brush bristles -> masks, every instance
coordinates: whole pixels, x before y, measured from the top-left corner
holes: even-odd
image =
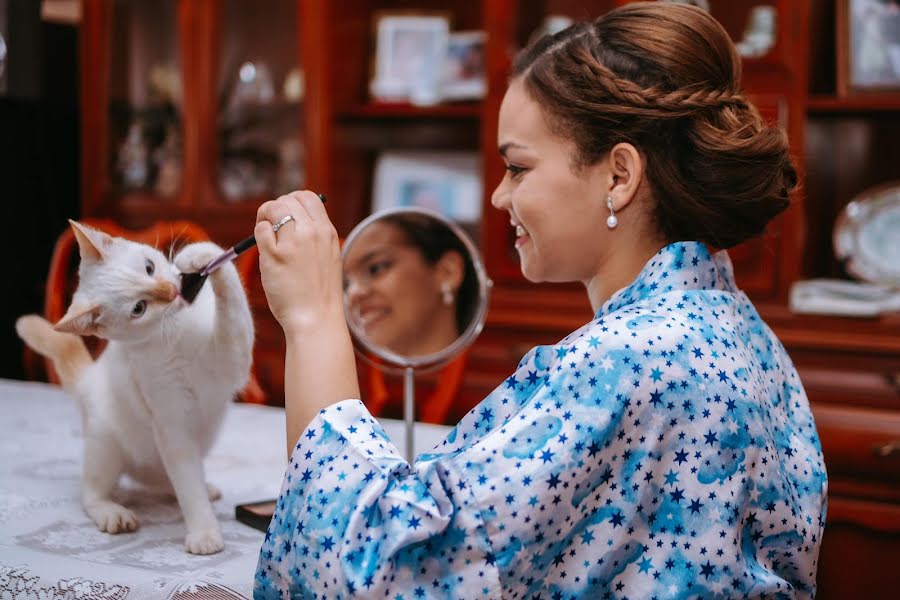
[[[193,303],[203,286],[208,276],[197,273],[183,273],[182,276],[180,295],[189,303]]]

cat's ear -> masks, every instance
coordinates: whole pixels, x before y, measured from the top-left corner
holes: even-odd
[[[85,226],[71,219],[69,221],[80,250],[80,255],[83,260],[90,260],[99,261],[103,259],[105,250],[109,248],[112,243],[112,239],[108,234]]]
[[[96,321],[100,315],[101,309],[99,305],[86,306],[82,305],[71,305],[66,313],[59,322],[54,325],[54,330],[60,332],[77,334],[82,336],[93,335],[97,332],[98,328]]]

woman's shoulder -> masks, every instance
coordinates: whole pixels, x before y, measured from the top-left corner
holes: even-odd
[[[562,338],[555,346],[563,347],[582,346],[617,348],[627,348],[653,340],[658,343],[675,336],[684,337],[685,332],[692,332],[687,323],[697,320],[697,314],[691,309],[703,311],[707,301],[692,297],[692,293],[679,293],[676,298],[665,304],[657,297],[632,304],[609,313],[596,315],[594,319]]]
[[[600,381],[623,392],[622,383],[638,384],[648,375],[663,373],[679,378],[679,387],[685,382],[713,387],[719,382],[726,384],[719,371],[729,374],[729,381],[736,377],[747,378],[755,370],[757,358],[771,354],[768,364],[773,366],[782,363],[776,340],[743,294],[708,290],[691,290],[660,294],[596,317],[555,344],[534,347],[522,360],[509,383],[520,381],[525,375],[532,382],[539,377],[547,383],[567,381],[577,391],[583,381]]]

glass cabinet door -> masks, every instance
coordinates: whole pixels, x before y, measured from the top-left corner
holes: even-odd
[[[710,0],[707,3],[711,13],[724,27],[731,37],[744,63],[756,61],[767,63],[777,60],[782,47],[779,41],[781,37],[780,30],[784,24],[780,22],[779,15],[783,16],[785,12],[780,5],[782,0],[730,0],[726,2]]]
[[[182,125],[182,83],[176,19],[177,0],[124,0],[111,3],[108,126],[109,169],[112,194],[118,196],[134,194],[170,198],[177,196],[180,189],[183,160]]]
[[[259,202],[303,187],[305,178],[302,120],[302,101],[304,93],[304,79],[301,61],[296,0],[272,0],[248,10],[250,5],[244,0],[223,0],[221,11],[221,25],[217,91],[217,139],[218,157],[215,178],[221,199],[226,202]]]

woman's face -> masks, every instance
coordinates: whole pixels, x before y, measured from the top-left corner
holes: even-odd
[[[420,251],[409,244],[402,231],[391,224],[377,221],[367,227],[354,241],[345,259],[344,279],[346,300],[350,316],[373,344],[385,347],[399,354],[411,356],[419,354],[414,347],[427,334],[429,327],[449,310],[452,317],[455,305],[449,306],[442,301],[441,279],[437,267],[428,264]]]
[[[587,281],[596,274],[602,261],[605,244],[606,198],[610,176],[605,161],[575,172],[572,167],[575,144],[552,133],[539,106],[527,93],[520,80],[514,80],[504,97],[499,114],[498,146],[507,168],[505,176],[492,195],[492,205],[509,213],[511,225],[517,232],[515,246],[520,257],[522,272],[527,279],[534,282]]]

